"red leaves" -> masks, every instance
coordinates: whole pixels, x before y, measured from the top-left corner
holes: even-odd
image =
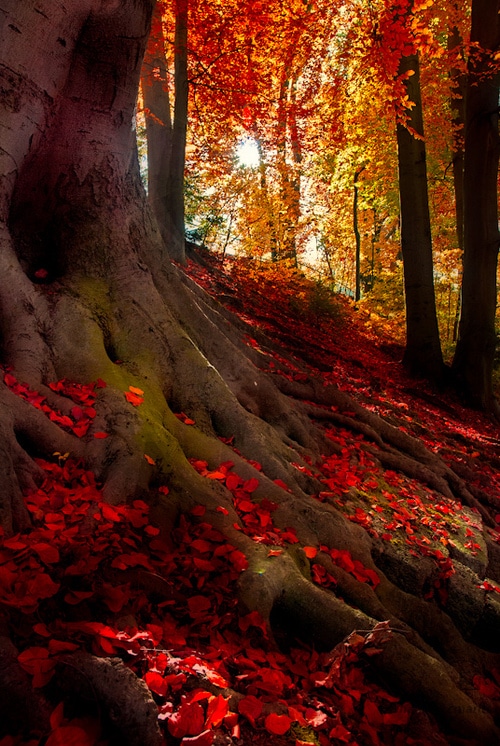
[[[491,671],[495,681],[491,678],[484,677],[480,675],[476,675],[473,679],[473,684],[483,696],[487,697],[494,700],[500,700],[500,671],[496,670]]]
[[[207,709],[207,715],[205,724],[205,728],[219,727],[229,711],[229,700],[224,698],[222,695],[218,695],[210,700]]]
[[[329,551],[330,555],[335,563],[344,568],[358,580],[369,584],[374,588],[376,588],[380,582],[380,580],[376,572],[366,567],[358,560],[353,560],[349,552],[347,551],[340,551],[331,549]]]
[[[129,391],[124,392],[126,400],[134,406],[137,407],[143,403],[144,399],[143,395],[144,393],[142,389],[133,386],[129,386]]]
[[[494,584],[487,580],[484,580],[478,587],[486,591],[493,591],[499,593],[500,593],[500,587]]]
[[[207,462],[198,460],[190,460],[193,467],[202,475],[208,478],[224,481],[227,488],[232,493],[234,506],[239,515],[243,525],[243,530],[245,534],[252,537],[255,542],[260,543],[283,546],[287,543],[297,543],[298,541],[294,527],[282,529],[273,524],[272,513],[279,507],[266,498],[254,503],[249,497],[259,488],[259,480],[254,477],[244,481],[239,475],[231,471],[234,465],[231,461],[221,464],[217,470],[209,471]],[[240,524],[235,524],[236,528],[241,529]],[[254,464],[255,468],[257,465],[260,469],[260,464]],[[221,512],[226,509],[221,508]]]
[[[50,657],[49,651],[45,648],[35,646],[27,649],[18,656],[18,661],[24,670],[33,676],[33,687],[37,688],[45,686],[49,682],[53,675],[56,661]]]
[[[183,412],[179,413],[174,413],[175,417],[177,418],[186,425],[196,425],[195,420],[194,420],[190,418]]]
[[[210,608],[211,604],[210,600],[205,597],[201,596],[195,596],[188,599],[188,606],[191,617],[195,619],[205,615]]]
[[[41,542],[33,543],[31,547],[45,564],[51,564],[59,562],[60,557],[59,552],[57,548],[47,543]]]
[[[374,589],[381,582],[376,572],[366,567],[358,560],[353,559],[349,551],[345,550],[330,549],[323,545],[319,549],[329,555],[335,564],[345,570],[359,581],[371,585]],[[324,585],[336,584],[335,579],[319,564],[312,565],[313,579],[318,583]],[[315,548],[307,548],[309,551]]]
[[[58,411],[49,405],[45,396],[30,389],[26,384],[19,382],[10,372],[4,372],[4,381],[10,390],[41,411],[51,420],[66,430],[72,432],[78,437],[82,437],[87,434],[96,415],[94,404],[96,400],[95,389],[107,385],[101,381],[86,385],[68,381],[64,379],[60,381],[49,383],[49,388],[59,395],[64,396],[76,403],[69,411],[71,417]],[[93,437],[103,437],[102,433]]]
[[[80,719],[68,720],[64,718],[63,707],[62,701],[54,710],[50,717],[51,732],[46,742],[46,746],[95,746],[99,736],[100,728],[98,722],[88,718],[84,719]]]
[[[199,735],[204,727],[205,717],[203,709],[199,702],[181,704],[178,710],[173,713],[168,720],[168,729],[171,735],[177,738],[182,738],[189,735]]]
[[[238,706],[238,711],[247,718],[254,728],[256,726],[256,721],[263,711],[263,704],[258,698],[252,695],[248,695],[239,701]]]

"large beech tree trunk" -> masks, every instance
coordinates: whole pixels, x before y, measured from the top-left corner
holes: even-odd
[[[492,0],[475,0],[472,4],[471,49],[468,63],[465,101],[464,191],[464,244],[461,318],[459,326],[459,337],[453,363],[453,367],[470,398],[480,407],[500,412],[494,399],[492,380],[494,357],[497,342],[495,324],[497,293],[497,262],[500,239],[498,224],[498,168],[500,148],[498,103],[500,87],[500,74],[495,56],[498,52],[500,41],[500,3]]]
[[[481,745],[499,743],[500,734],[491,717],[496,707],[471,686],[474,674],[498,667],[498,611],[477,588],[480,578],[464,565],[447,612],[418,596],[433,576],[427,565],[415,570],[405,546],[384,546],[344,516],[335,504],[312,499],[323,487],[307,470],[306,462],[327,451],[329,442],[310,418],[326,417],[369,438],[376,458],[432,484],[442,494],[477,506],[477,500],[457,474],[419,442],[329,385],[278,378],[279,388],[259,365],[263,352],[243,343],[244,333],[259,334],[227,312],[168,262],[139,180],[132,125],[141,64],[152,11],[152,0],[3,0],[1,33],[2,121],[0,148],[0,323],[1,361],[13,380],[23,381],[63,414],[74,412],[74,402],[47,384],[64,378],[82,383],[103,379],[95,405],[96,414],[88,436],[77,438],[12,391],[4,378],[0,383],[0,519],[6,535],[29,528],[30,520],[22,498],[43,476],[35,458],[80,457],[96,474],[108,502],[117,503],[136,497],[152,501],[160,530],[167,539],[181,512],[203,503],[207,519],[249,558],[239,584],[241,600],[249,611],[259,611],[271,627],[284,626],[329,650],[353,630],[372,630],[378,621],[389,620],[395,632],[370,661],[374,672],[399,693],[435,714],[445,731]],[[301,547],[269,558],[269,549],[235,528],[236,516],[228,490],[215,480],[204,479],[187,459],[205,459],[212,469],[231,459],[243,479],[259,478],[255,498],[265,497],[277,503],[276,518],[282,526],[295,525],[301,543],[348,549],[366,568],[378,568],[380,583],[375,591],[346,572],[337,572],[340,597],[312,583]],[[78,703],[84,684],[118,729],[114,742],[153,746],[164,742],[157,721],[157,706],[145,685],[118,657],[106,658],[81,650],[63,657],[60,687]],[[19,668],[15,644],[39,618],[2,605],[0,624],[0,729],[47,734],[49,704]],[[144,403],[136,409],[122,395],[131,386],[144,392]],[[173,413],[183,410],[196,420],[196,427],[184,425]],[[500,582],[494,552],[487,571]],[[124,624],[109,611],[105,624]],[[262,335],[261,344],[272,351],[274,343]],[[158,496],[158,486],[167,484],[171,492]]]

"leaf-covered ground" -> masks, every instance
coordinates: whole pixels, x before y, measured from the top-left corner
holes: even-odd
[[[125,712],[106,716],[91,681],[83,688],[79,706],[61,701],[65,667],[71,666],[71,656],[81,650],[118,661],[144,681],[155,700],[165,744],[186,746],[343,744],[396,746],[450,743],[432,718],[375,681],[368,663],[393,632],[384,621],[371,630],[356,630],[332,651],[315,650],[291,637],[278,619],[271,632],[256,612],[249,613],[238,603],[238,580],[247,567],[246,557],[206,520],[202,504],[181,517],[173,535],[165,536],[156,528],[153,508],[139,499],[127,505],[107,505],[92,473],[66,453],[55,453],[51,461],[39,458],[40,485],[25,496],[33,528],[0,540],[0,605],[2,624],[21,651],[18,660],[36,690],[41,691],[48,715],[39,732],[12,733],[0,722],[0,746],[44,744],[48,746],[102,746],[128,742],[118,735]],[[315,405],[316,420],[334,446],[331,454],[295,465],[323,484],[315,499],[330,502],[380,542],[404,547],[416,561],[425,558],[434,565],[421,595],[438,605],[445,605],[456,557],[483,578],[477,589],[495,597],[500,587],[485,575],[485,530],[490,541],[500,545],[500,487],[497,426],[478,413],[465,408],[453,394],[431,390],[424,382],[408,378],[399,364],[401,351],[374,320],[297,274],[227,260],[224,268],[206,256],[203,263],[189,262],[188,274],[252,327],[242,327],[246,343],[256,351],[263,369],[288,381],[290,393],[312,378],[346,391],[367,410],[381,415],[405,434],[416,436],[466,480],[494,520],[486,530],[475,510],[433,490],[433,486],[376,461],[377,444],[366,426],[351,427],[355,415]],[[271,500],[252,500],[259,479],[244,479],[230,460],[211,469],[205,461],[192,459],[192,466],[207,480],[218,480],[231,493],[240,531],[260,545],[268,545],[270,558],[299,545],[294,527],[274,525],[276,506]],[[55,411],[45,398],[3,369],[6,386],[63,428],[81,437],[107,438],[108,434],[93,427],[96,400],[105,380],[83,385],[61,380],[51,387],[75,403],[68,415]],[[321,545],[303,547],[313,582],[338,594],[338,571],[376,589],[379,576],[345,550]],[[478,673],[473,682],[480,695],[500,705],[500,669]],[[143,391],[133,387],[122,393],[132,406],[141,407]],[[187,411],[176,415],[188,426],[197,427]],[[157,484],[158,495],[168,494],[168,484]]]

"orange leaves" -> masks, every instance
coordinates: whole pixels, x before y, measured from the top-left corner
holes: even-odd
[[[194,425],[195,421],[187,416],[184,412],[179,412],[181,413],[174,413],[175,417],[179,419],[182,422],[187,425]]]
[[[129,390],[125,392],[124,391],[126,400],[134,406],[137,407],[142,404],[144,400],[143,396],[144,392],[139,388],[133,386],[129,386]]]

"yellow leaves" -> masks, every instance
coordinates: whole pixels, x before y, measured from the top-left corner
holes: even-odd
[[[57,457],[59,462],[60,467],[69,457],[71,453],[67,452],[63,454],[59,452],[54,452],[52,455]]]
[[[415,0],[414,3],[413,8],[413,12],[416,13],[426,10],[434,5],[434,0]]]
[[[139,388],[133,386],[129,386],[129,390],[133,393],[138,395],[141,396],[144,394],[144,391]]]

